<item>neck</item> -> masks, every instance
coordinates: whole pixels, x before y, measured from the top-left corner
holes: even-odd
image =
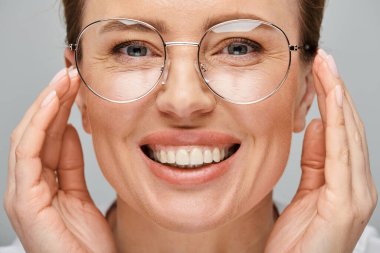
[[[275,217],[275,213],[273,209],[272,195],[270,192],[262,201],[246,214],[216,229],[196,234],[186,234],[168,230],[147,219],[139,214],[118,197],[116,211],[114,214],[114,222],[111,222],[115,236],[118,252],[130,253],[180,252],[219,253],[242,252],[247,253],[264,252],[265,245],[274,224]]]

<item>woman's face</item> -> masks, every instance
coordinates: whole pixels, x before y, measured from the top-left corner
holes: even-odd
[[[284,170],[288,157],[292,131],[303,128],[304,119],[310,100],[310,89],[307,90],[308,68],[300,63],[299,53],[292,53],[292,61],[290,73],[283,87],[273,96],[257,104],[249,105],[236,105],[217,98],[206,86],[194,67],[197,55],[196,47],[181,46],[169,48],[168,53],[170,65],[165,84],[159,84],[152,93],[138,101],[125,104],[116,104],[100,99],[87,90],[83,88],[82,93],[84,104],[82,112],[86,129],[92,134],[95,151],[103,173],[123,201],[140,213],[165,227],[180,231],[201,231],[219,226],[246,213],[261,202],[272,190]],[[163,37],[165,41],[199,41],[205,31],[203,27],[204,23],[231,19],[244,18],[253,15],[278,25],[286,32],[291,44],[298,44],[299,29],[297,0],[193,0],[185,1],[163,0],[116,0],[110,1],[86,0],[83,25],[105,18],[122,17],[163,24],[166,28]],[[233,152],[232,156],[218,163],[208,164],[196,169],[182,168],[174,169],[148,158],[147,151],[164,152],[166,156],[176,156],[177,163],[186,162],[187,157],[180,158],[183,151],[187,154],[202,152],[202,156],[193,156],[204,160],[214,152]]]

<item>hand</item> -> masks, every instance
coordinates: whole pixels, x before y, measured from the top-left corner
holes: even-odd
[[[42,93],[28,110],[24,117],[12,134],[9,161],[7,190],[4,199],[5,208],[13,226],[27,252],[37,253],[98,252],[116,252],[111,230],[103,216],[94,204],[85,185],[83,156],[79,137],[73,126],[67,124],[71,109],[80,85],[80,80],[75,69],[70,69],[69,74],[64,68]]]
[[[333,58],[320,50],[314,61],[313,74],[322,120],[313,120],[308,127],[305,134],[301,164],[302,170],[301,182],[294,198],[275,224],[267,244],[265,252],[270,252],[344,253],[352,252],[370,218],[377,202],[377,194],[370,169],[367,146],[364,128],[349,94],[337,72]]]

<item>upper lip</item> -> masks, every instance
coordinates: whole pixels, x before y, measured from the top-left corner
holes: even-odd
[[[139,144],[140,146],[149,145],[175,146],[216,146],[236,144],[240,144],[241,142],[239,139],[229,134],[224,133],[216,131],[204,130],[164,130],[160,131],[154,132],[143,137]]]

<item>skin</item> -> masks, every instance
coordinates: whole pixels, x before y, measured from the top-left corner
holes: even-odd
[[[15,229],[28,252],[352,252],[376,205],[377,195],[370,171],[364,128],[343,82],[335,70],[332,57],[320,51],[311,65],[301,62],[298,53],[293,54],[291,70],[285,84],[276,95],[258,104],[245,106],[231,104],[216,98],[203,83],[194,68],[196,52],[192,47],[176,47],[169,50],[171,65],[166,82],[149,95],[136,102],[120,105],[101,100],[82,87],[78,75],[64,75],[45,89],[29,109],[12,135],[7,192],[5,196],[5,208]],[[174,130],[186,131],[190,129],[220,131],[241,139],[241,151],[227,174],[213,183],[186,191],[174,188],[160,182],[148,171],[138,152],[138,141],[155,130]],[[246,10],[283,28],[293,44],[297,44],[299,36],[296,1],[234,1],[230,0],[184,1],[115,1],[111,2],[87,0],[83,24],[103,18],[126,17],[145,20],[155,13],[155,19],[166,23],[168,29],[164,36],[165,41],[198,41],[202,35],[202,23],[209,18],[227,14],[245,17],[238,10]],[[75,97],[82,114],[84,128],[93,138],[93,143],[102,172],[117,193],[117,209],[113,214],[118,223],[109,225],[90,199],[83,175],[83,157],[77,132],[67,122]],[[289,153],[292,131],[297,132],[305,128],[305,117],[316,93],[322,118],[311,122],[306,131],[301,162],[302,176],[298,191],[292,201],[276,222],[273,218],[272,190],[285,168]],[[74,65],[73,51],[66,50],[65,55],[68,65]],[[51,91],[55,91],[47,105],[40,106]]]

